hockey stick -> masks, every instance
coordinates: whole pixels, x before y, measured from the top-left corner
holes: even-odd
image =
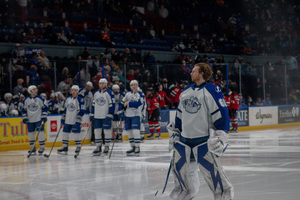
[[[81,146],[82,147],[87,136],[90,128],[92,124],[93,121],[91,121],[87,130],[81,143],[80,148],[81,150]],[[79,154],[79,152],[75,154],[74,157],[76,160]]]
[[[119,133],[119,128],[121,123],[122,125],[122,119],[120,119],[117,123],[117,135],[116,133],[113,141],[112,148],[109,154],[109,160],[110,158],[114,147],[115,141]]]
[[[27,156],[28,159],[30,157],[32,153],[34,148],[35,148],[36,142],[38,139],[41,129],[44,124],[44,122],[43,120],[40,127],[39,128],[39,132],[38,130],[37,136],[35,140],[34,144],[29,153]]]
[[[60,134],[62,128],[64,124],[61,124],[60,128],[53,143],[52,147],[49,153],[50,154],[44,154],[44,157],[49,158],[53,149],[59,134]]]

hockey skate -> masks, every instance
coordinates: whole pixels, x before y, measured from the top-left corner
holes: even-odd
[[[45,149],[46,148],[40,148],[38,151],[38,152],[40,155],[43,154],[43,153]]]
[[[159,133],[157,133],[155,138],[157,139],[161,139],[161,134]]]
[[[57,152],[58,154],[62,154],[67,155],[68,153],[68,147],[62,147],[62,148],[57,150]]]
[[[109,146],[105,146],[103,153],[106,154],[109,152]]]
[[[154,138],[154,134],[152,133],[148,136],[147,137],[148,140],[153,140]]]
[[[126,152],[127,156],[131,156],[135,154],[135,146],[132,146],[131,149]]]
[[[30,153],[31,151],[31,155],[36,155],[36,148],[34,147],[33,149],[28,151],[29,155]]]
[[[135,156],[139,156],[140,152],[140,147],[136,147],[134,152],[135,154]]]
[[[82,148],[78,146],[77,148],[76,146],[75,154],[79,154],[81,149]]]
[[[96,156],[100,156],[102,149],[101,151],[101,146],[97,146],[95,150],[93,151],[93,155]]]
[[[233,133],[238,133],[238,128],[237,127],[233,127],[231,130],[230,128],[230,132]]]

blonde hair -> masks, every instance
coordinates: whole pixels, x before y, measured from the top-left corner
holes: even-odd
[[[199,73],[203,72],[203,78],[205,81],[209,81],[210,77],[212,76],[213,72],[210,66],[206,63],[197,63],[193,66],[197,67],[195,66],[199,67]]]

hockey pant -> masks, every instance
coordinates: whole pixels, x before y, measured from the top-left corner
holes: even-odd
[[[197,193],[199,189],[200,183],[199,178],[197,172],[197,164],[199,168],[201,173],[208,185],[212,192],[214,196],[215,200],[231,200],[234,195],[233,187],[231,183],[227,177],[221,165],[218,157],[212,153],[208,151],[207,144],[206,142],[197,146],[193,148],[193,153],[195,157],[196,161],[191,161],[190,157],[191,153],[191,148],[179,141],[174,144],[174,150],[175,152],[173,164],[173,168],[172,169],[175,181],[175,187],[169,196],[173,199],[180,200],[190,199],[194,197]]]

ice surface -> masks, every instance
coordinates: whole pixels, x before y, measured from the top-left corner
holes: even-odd
[[[125,153],[129,148],[129,144],[125,142],[115,144],[114,151],[110,160],[106,157],[93,157],[92,152],[96,146],[84,145],[78,158],[74,159],[75,146],[69,147],[69,156],[58,155],[55,148],[49,159],[39,156],[33,156],[28,160],[25,155],[27,151],[18,151],[0,152],[0,199],[7,200],[20,200],[24,199],[37,200],[67,199],[98,200],[153,200],[166,200],[174,185],[171,176],[165,193],[161,195],[167,173],[171,153],[168,150],[168,139],[147,141],[141,144],[141,157],[126,157]],[[243,132],[230,135],[230,146],[221,160],[226,171],[234,186],[236,200],[300,200],[300,127],[289,128],[263,131]],[[201,188],[195,200],[213,200],[212,194],[200,174]],[[45,154],[49,152],[50,148],[46,148]],[[154,195],[158,191],[157,197]]]

